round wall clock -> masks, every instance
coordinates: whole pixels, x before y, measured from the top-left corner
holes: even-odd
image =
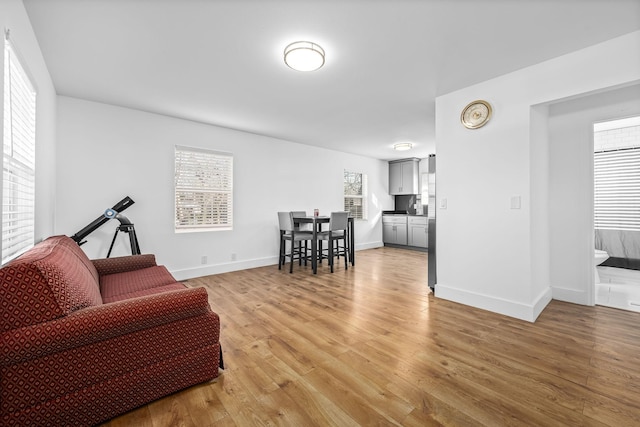
[[[481,100],[477,100],[468,104],[462,111],[460,119],[462,124],[469,129],[476,129],[485,125],[491,117],[492,113],[491,105],[487,101]]]

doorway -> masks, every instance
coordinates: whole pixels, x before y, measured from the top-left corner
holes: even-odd
[[[640,115],[627,118],[598,122],[593,125],[594,157],[594,236],[596,253],[595,290],[596,304],[622,309],[640,312]]]
[[[549,170],[548,180],[549,254],[550,260],[549,277],[554,299],[585,305],[596,305],[596,297],[595,257],[594,180],[594,124],[625,117],[640,116],[640,84],[630,85],[556,102],[548,106]]]

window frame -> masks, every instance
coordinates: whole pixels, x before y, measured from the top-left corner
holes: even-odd
[[[350,215],[356,220],[360,220],[364,221],[368,220],[368,190],[367,175],[362,172],[354,172],[344,168],[343,181],[343,202],[344,210],[350,213]],[[360,175],[361,185],[361,194],[353,195],[355,194],[347,194],[347,185],[350,183],[347,181],[348,175]],[[351,205],[347,200],[354,200],[359,198],[361,208],[359,213],[350,208],[354,205]]]
[[[607,121],[594,124],[594,229],[599,230],[640,231],[640,202],[638,198],[640,194],[640,122],[640,115],[628,118]]]
[[[174,233],[208,232],[213,231],[229,231],[233,229],[233,157],[231,153],[208,149],[175,145],[174,158],[175,173],[174,178]],[[188,222],[189,215],[180,214],[180,208],[187,205],[179,201],[181,193],[184,197],[183,201],[190,200],[196,204],[194,210],[199,211],[200,220],[196,220],[195,216],[190,219],[194,221]],[[188,176],[189,166],[201,167],[201,170],[192,170],[193,174]],[[182,170],[185,174],[179,174]],[[218,170],[214,167],[218,165]]]
[[[3,167],[2,184],[2,210],[3,216],[0,226],[2,230],[1,261],[3,265],[35,246],[36,138],[37,106],[37,87],[21,56],[9,38],[8,30],[5,34],[3,53],[3,132],[2,136],[3,152],[2,163]]]

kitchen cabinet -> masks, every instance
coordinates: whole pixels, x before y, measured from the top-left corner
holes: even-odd
[[[399,160],[389,162],[389,193],[392,195],[404,195],[419,194],[419,159],[415,158]]]
[[[423,216],[419,216],[413,217],[409,216],[408,219],[408,245],[411,246],[424,248],[428,248],[428,234],[427,217]]]
[[[407,245],[408,240],[407,231],[407,215],[401,215],[399,216],[383,216],[383,243],[388,244]]]

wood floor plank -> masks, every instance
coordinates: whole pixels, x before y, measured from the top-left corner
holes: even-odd
[[[119,417],[112,420],[109,424],[110,427],[125,427],[132,426],[149,427],[153,427],[158,424],[149,411],[149,405],[147,405],[137,410],[131,411]]]
[[[259,400],[261,408],[263,412],[263,417],[271,423],[276,425],[299,426],[314,425],[313,418],[307,412],[306,408],[298,404],[298,401],[287,394],[283,388],[279,388],[269,393],[262,395]]]
[[[585,404],[584,414],[609,426],[640,426],[640,407],[637,403],[630,405],[605,396],[599,395],[589,400]]]
[[[293,381],[282,385],[282,389],[293,399],[297,401],[305,409],[312,421],[309,425],[345,427],[355,427],[360,425],[344,411],[342,410],[323,394],[308,384],[303,384],[299,381]]]
[[[239,426],[249,426],[268,425],[267,421],[264,420],[263,413],[260,409],[258,402],[250,393],[244,385],[240,378],[231,374],[218,379],[213,387],[223,409],[227,411],[231,415],[234,422]],[[184,427],[197,426],[197,424],[191,424],[184,422],[187,420],[181,420]],[[170,426],[174,424],[158,424],[158,426]]]
[[[316,369],[304,377],[305,382],[311,385],[329,399],[332,404],[338,407],[352,418],[360,425],[401,425],[400,422],[394,420],[393,417],[387,414],[383,407],[375,406],[370,403],[360,394],[360,390],[354,390],[348,385],[342,382],[335,376],[322,369]]]
[[[192,279],[185,284],[207,288],[211,306],[221,317],[221,338],[227,369],[215,380],[175,393],[105,423],[105,427],[132,425],[149,427],[226,425],[233,426],[354,426],[358,425],[405,426],[573,426],[616,427],[640,425],[640,314],[603,307],[585,307],[552,300],[534,324],[435,298],[426,284],[427,253],[391,248],[380,248],[357,252],[357,266],[330,273],[325,261],[315,276],[309,267],[294,265],[294,273],[271,266]]]

